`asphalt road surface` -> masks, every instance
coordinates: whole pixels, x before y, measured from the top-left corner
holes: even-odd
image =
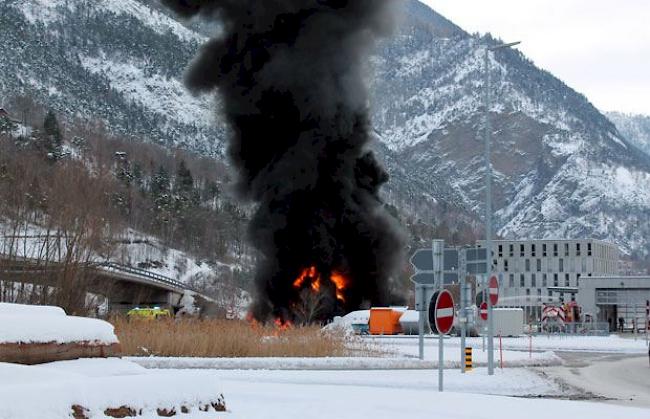
[[[594,399],[599,399],[612,403],[628,406],[650,408],[650,365],[648,356],[630,355],[610,355],[583,353],[558,353],[565,361],[565,365],[561,367],[544,368],[544,372],[553,379],[580,391],[589,398],[590,394]]]

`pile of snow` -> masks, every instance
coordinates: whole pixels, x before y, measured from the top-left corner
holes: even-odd
[[[59,307],[36,306],[30,306],[2,303],[0,307],[0,344],[15,343],[54,343],[63,344],[77,342],[87,342],[100,345],[109,345],[118,343],[113,326],[107,322],[97,319],[69,316]]]
[[[66,316],[65,312],[62,308],[54,306],[25,305],[22,304],[0,303],[0,316],[5,315],[37,315],[60,316]]]
[[[157,417],[156,408],[175,408],[179,414],[181,406],[188,406],[193,417],[215,417],[215,411],[207,412],[199,412],[198,407],[209,403],[218,401],[222,393],[222,388],[213,374],[194,371],[190,372],[148,371],[129,362],[116,359],[94,359],[90,360],[65,361],[35,366],[24,366],[4,363],[0,363],[0,377],[12,377],[8,380],[0,380],[0,418],[71,418],[72,405],[80,405],[88,410],[87,417],[105,417],[103,413],[105,409],[126,406],[142,411],[144,417]]]

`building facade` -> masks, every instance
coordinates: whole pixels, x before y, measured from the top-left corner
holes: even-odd
[[[611,275],[587,278],[581,282],[579,291],[577,295],[577,301],[585,315],[590,315],[596,321],[609,323],[611,330],[617,330],[622,326],[624,330],[643,329],[647,326],[648,317],[647,312],[650,301],[650,276],[628,276]]]
[[[524,309],[526,322],[535,322],[541,320],[542,304],[547,303],[575,301],[582,279],[590,277],[617,275],[619,267],[619,251],[616,245],[598,240],[589,239],[587,240],[496,240],[492,242],[492,256],[493,272],[497,273],[501,279],[501,292],[499,305],[505,307],[520,307]],[[478,247],[485,247],[485,241],[478,241]]]

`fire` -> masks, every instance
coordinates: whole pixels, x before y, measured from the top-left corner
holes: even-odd
[[[303,288],[308,281],[309,286],[314,293],[320,293],[322,286],[322,282],[321,275],[315,266],[303,269],[300,275],[294,280],[293,285],[295,289]],[[349,279],[339,272],[333,271],[329,279],[334,286],[337,300],[345,303],[345,296],[344,292],[349,284]]]
[[[275,326],[278,331],[283,332],[291,328],[293,325],[290,321],[281,319],[282,318],[276,318],[274,322]]]
[[[336,297],[340,302],[345,302],[345,298],[344,291],[348,284],[348,279],[342,274],[337,272],[333,272],[330,278],[331,282],[335,285],[336,291]]]

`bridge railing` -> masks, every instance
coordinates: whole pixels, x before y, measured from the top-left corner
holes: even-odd
[[[144,277],[151,281],[156,282],[179,289],[195,291],[195,290],[186,284],[163,275],[143,269],[119,264],[111,262],[104,262],[96,264],[97,267],[105,269],[111,269],[117,271],[123,272],[138,276]]]

